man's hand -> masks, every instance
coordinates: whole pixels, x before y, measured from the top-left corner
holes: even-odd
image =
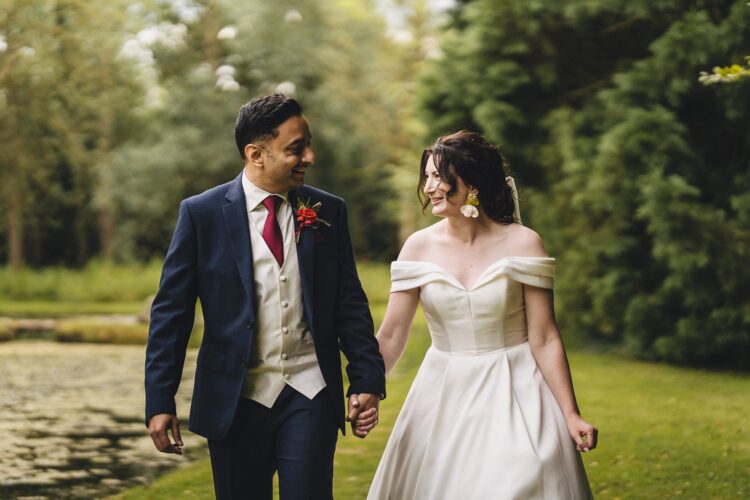
[[[374,394],[363,393],[361,394],[353,394],[349,397],[348,412],[346,420],[351,422],[352,430],[354,435],[361,438],[365,438],[370,431],[378,424],[378,410],[380,398]]]
[[[153,415],[149,421],[148,432],[158,450],[164,453],[172,453],[182,455],[182,448],[183,444],[180,433],[178,419],[176,415],[165,413]],[[171,430],[174,443],[170,442],[167,430]]]

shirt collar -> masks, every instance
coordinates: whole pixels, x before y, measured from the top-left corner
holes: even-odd
[[[248,210],[251,211],[257,208],[262,202],[266,198],[271,195],[279,196],[284,201],[288,202],[288,196],[286,193],[282,194],[278,194],[270,193],[253,184],[247,177],[243,169],[242,178],[242,184]]]

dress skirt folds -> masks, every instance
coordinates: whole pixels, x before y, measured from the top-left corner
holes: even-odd
[[[523,301],[523,284],[552,289],[554,258],[509,257],[492,264],[469,290],[438,265],[429,262],[397,261],[392,266],[393,292],[420,287],[420,296],[432,337],[432,341],[395,424],[367,497],[372,500],[585,499],[592,496],[581,458],[568,432],[562,411],[542,375],[527,342],[525,311]]]

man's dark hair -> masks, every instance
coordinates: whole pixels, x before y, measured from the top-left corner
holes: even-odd
[[[239,111],[235,126],[235,140],[242,159],[246,159],[244,151],[246,145],[252,143],[256,144],[265,142],[274,138],[278,135],[278,127],[288,119],[302,114],[302,107],[295,99],[289,98],[282,94],[277,93],[269,95],[257,97],[242,106]]]

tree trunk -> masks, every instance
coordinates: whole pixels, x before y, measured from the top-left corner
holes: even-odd
[[[107,178],[105,172],[108,164],[111,160],[111,154],[114,142],[115,117],[114,112],[114,104],[112,100],[113,76],[113,68],[108,64],[101,64],[100,78],[102,91],[101,97],[102,101],[100,120],[100,133],[97,151],[97,184],[95,188],[95,195],[97,199],[98,215],[98,236],[100,248],[100,256],[105,260],[111,260],[114,254],[115,228],[115,209],[110,195],[111,189],[111,183]]]
[[[23,247],[24,229],[23,224],[23,212],[20,194],[17,189],[11,189],[8,193],[8,217],[7,221],[8,225],[7,233],[8,249],[8,265],[15,271],[20,270],[23,266],[24,262]]]
[[[101,258],[108,261],[113,259],[114,253],[115,227],[115,219],[112,211],[109,206],[108,202],[105,201],[103,206],[100,207],[98,222],[98,230],[100,249]]]
[[[5,164],[1,166],[5,171],[1,177],[2,185],[2,191],[7,217],[7,234],[8,256],[7,264],[15,271],[20,270],[24,264],[24,215],[23,204],[27,197],[24,194],[26,165],[21,142],[19,126],[19,112],[12,86],[6,87],[7,124],[8,128],[4,131],[0,139],[6,152],[0,160]]]
[[[83,209],[79,209],[79,212],[74,224],[76,241],[76,264],[80,266],[85,265],[89,258],[89,248],[87,235],[86,218],[82,213]]]

